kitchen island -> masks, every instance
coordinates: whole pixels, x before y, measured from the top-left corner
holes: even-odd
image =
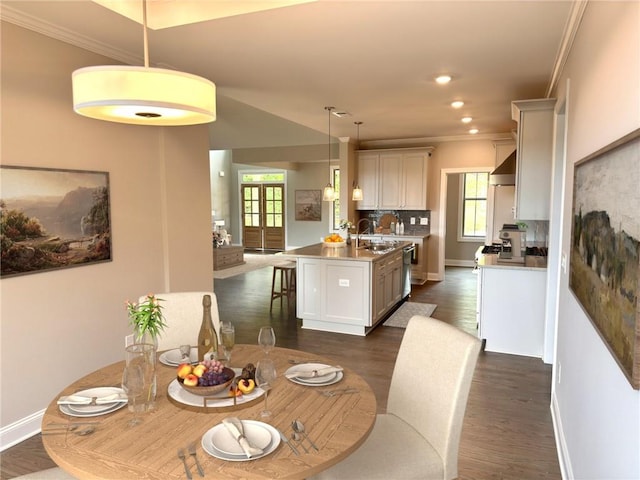
[[[372,241],[407,241],[412,242],[415,246],[415,251],[411,263],[411,283],[421,285],[425,284],[428,278],[428,242],[431,234],[380,234],[382,233],[373,234],[372,233],[359,235],[361,239]]]
[[[390,311],[403,300],[403,248],[412,242],[397,242],[382,244],[373,244],[371,248],[357,247],[353,244],[339,247],[327,246],[321,243],[284,252],[282,256],[288,256],[296,259],[296,309],[297,317],[302,319],[302,328],[364,336],[383,320]]]

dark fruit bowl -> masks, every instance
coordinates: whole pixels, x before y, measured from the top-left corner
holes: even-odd
[[[183,379],[179,378],[178,379],[179,384],[187,391],[190,393],[201,396],[208,396],[216,394],[228,388],[231,384],[235,376],[235,372],[231,368],[225,367],[223,371],[229,379],[229,380],[223,383],[217,385],[211,386],[188,386],[183,384]]]

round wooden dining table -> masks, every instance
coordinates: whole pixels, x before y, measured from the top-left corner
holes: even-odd
[[[87,418],[78,418],[65,415],[58,406],[56,397],[47,408],[42,421],[43,432],[53,423],[99,422],[91,435],[81,436],[71,431],[54,435],[43,435],[43,444],[50,457],[63,469],[79,479],[186,479],[184,465],[177,455],[178,449],[186,449],[193,441],[197,446],[197,457],[204,471],[204,478],[199,475],[192,456],[186,458],[193,478],[240,479],[303,479],[314,475],[346,458],[362,444],[372,430],[376,416],[376,402],[374,392],[359,375],[345,367],[341,381],[327,387],[299,385],[285,378],[284,372],[292,366],[292,361],[305,361],[335,365],[330,359],[291,349],[275,348],[268,354],[276,363],[278,377],[268,395],[269,417],[261,417],[265,399],[261,396],[255,401],[222,408],[189,406],[177,401],[168,394],[168,386],[176,377],[176,367],[157,364],[157,397],[154,410],[141,415],[142,423],[134,426],[127,425],[133,414],[125,407],[105,415]],[[301,420],[309,437],[317,447],[318,452],[305,442],[308,452],[299,444],[293,443],[299,452],[299,456],[283,441],[272,454],[246,461],[226,461],[206,453],[201,446],[201,439],[206,432],[229,416],[265,422],[278,429],[291,439],[293,419]],[[102,368],[78,380],[60,392],[60,396],[95,387],[119,386],[124,365],[124,360]],[[256,364],[265,355],[257,345],[235,345],[230,366],[240,368],[249,363]],[[343,389],[349,387],[358,392],[330,397],[321,394],[323,390]]]

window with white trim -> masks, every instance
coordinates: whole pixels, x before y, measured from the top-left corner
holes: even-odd
[[[484,240],[487,233],[487,201],[489,185],[489,172],[468,172],[460,175],[460,192],[461,196],[459,213],[460,237],[461,240],[478,241]]]

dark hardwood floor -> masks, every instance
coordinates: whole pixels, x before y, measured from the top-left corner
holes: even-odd
[[[459,455],[459,472],[461,480],[516,479],[561,479],[551,420],[550,403],[551,368],[538,359],[484,352],[480,356],[472,386],[464,423]],[[303,330],[293,311],[274,302],[273,313],[268,313],[272,267],[265,268],[215,282],[214,290],[217,296],[221,320],[230,320],[236,325],[237,343],[256,343],[259,326],[270,324],[275,329],[278,345],[334,358],[336,363],[355,370],[367,380],[376,394],[379,412],[384,412],[392,368],[405,329],[380,326],[364,337]],[[475,335],[476,277],[469,268],[447,268],[445,280],[414,287],[410,301],[438,304],[433,316]],[[0,454],[0,480],[54,466],[43,448],[39,434]]]

